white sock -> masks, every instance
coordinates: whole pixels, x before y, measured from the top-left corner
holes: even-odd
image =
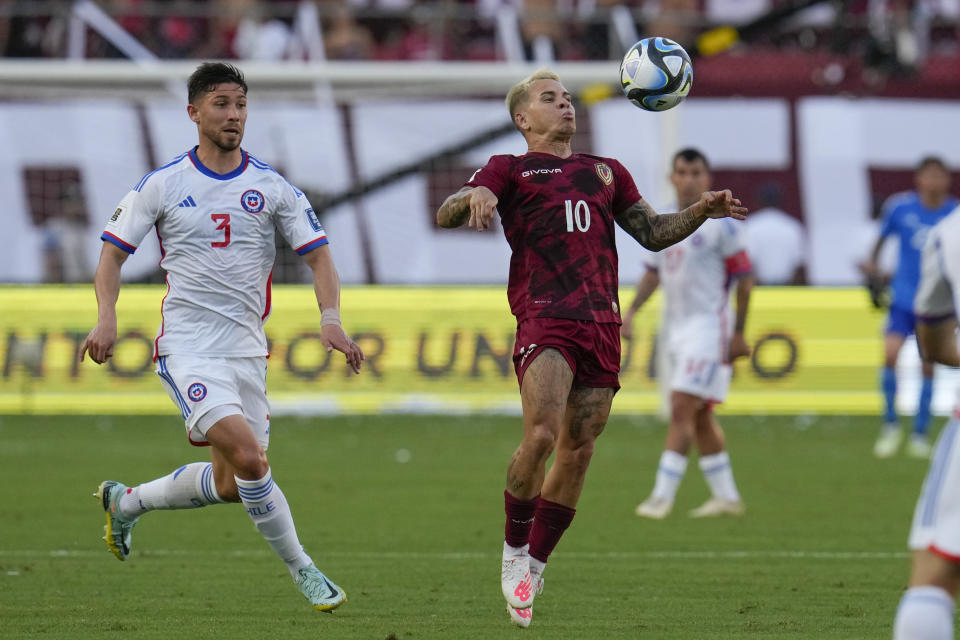
[[[670,450],[665,450],[661,456],[656,476],[655,485],[652,495],[658,498],[664,499],[672,503],[687,467],[687,456]]]
[[[546,563],[539,560],[531,556],[529,560],[530,572],[532,576],[538,577],[542,575],[545,569]]]
[[[520,556],[528,555],[529,543],[528,543],[521,547],[515,547],[511,546],[504,540],[503,555],[504,559]]]
[[[245,480],[235,477],[242,503],[259,531],[277,554],[286,564],[292,576],[296,577],[298,570],[312,563],[312,559],[305,553],[298,539],[289,506],[284,495],[274,482],[269,468],[265,476],[257,480]]]
[[[729,456],[725,450],[716,454],[700,457],[699,465],[714,497],[735,503],[741,499],[735,483]]]
[[[893,639],[898,640],[953,640],[954,601],[946,591],[938,587],[930,586],[919,586],[908,589],[903,595],[895,617]]]
[[[138,517],[148,511],[159,509],[191,509],[224,502],[218,495],[214,481],[212,463],[197,462],[184,465],[168,475],[129,489],[120,499],[119,507],[123,515],[130,518]]]

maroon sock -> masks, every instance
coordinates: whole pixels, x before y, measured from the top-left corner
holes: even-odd
[[[514,497],[508,492],[504,490],[505,511],[506,515],[505,534],[505,540],[511,547],[521,547],[527,544],[537,504],[539,500],[539,495],[531,500],[522,500]]]
[[[529,556],[545,563],[563,534],[570,524],[575,514],[575,509],[540,498],[535,512],[534,523],[529,535],[530,543]]]

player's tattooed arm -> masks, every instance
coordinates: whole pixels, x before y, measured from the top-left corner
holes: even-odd
[[[659,215],[645,200],[641,200],[614,217],[615,221],[644,247],[653,251],[659,251],[683,239],[695,230],[706,220],[706,216],[699,213],[698,205],[694,205],[678,213]]]
[[[450,228],[462,226],[468,220],[470,212],[469,199],[472,188],[468,187],[464,187],[447,198],[437,211],[437,222],[440,227]]]
[[[439,226],[448,228],[461,226],[465,222],[472,227],[476,227],[477,231],[482,231],[490,226],[499,199],[486,187],[479,187],[465,187],[445,200],[437,212],[437,221]]]
[[[699,201],[677,213],[659,215],[642,199],[615,217],[616,222],[626,231],[645,247],[656,252],[678,242],[691,234],[708,218],[716,218],[731,217],[735,219],[745,219],[747,211],[728,189],[721,191],[708,191],[701,194]]]

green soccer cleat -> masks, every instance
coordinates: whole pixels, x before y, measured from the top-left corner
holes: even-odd
[[[120,560],[124,561],[129,556],[131,548],[131,532],[139,518],[128,520],[120,515],[117,503],[127,488],[124,484],[114,481],[107,480],[102,482],[94,496],[100,501],[106,515],[105,534],[104,538],[110,551]]]
[[[331,612],[348,600],[344,590],[331,582],[315,565],[311,564],[298,570],[295,582],[303,594],[318,611]]]

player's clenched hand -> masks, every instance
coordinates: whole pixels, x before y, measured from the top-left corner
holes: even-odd
[[[741,220],[746,218],[747,209],[741,205],[741,201],[733,196],[731,191],[727,189],[722,191],[709,191],[705,192],[701,195],[699,203],[701,212],[708,218],[720,218],[729,217]]]
[[[80,361],[83,361],[85,353],[89,353],[91,359],[98,364],[102,364],[113,355],[113,351],[117,336],[117,330],[115,325],[107,326],[98,323],[88,335],[82,344],[78,353]]]
[[[742,333],[735,333],[732,337],[729,346],[729,358],[731,362],[740,357],[745,357],[751,355],[751,350]]]
[[[329,353],[335,349],[345,354],[347,362],[355,373],[359,373],[361,368],[361,364],[365,357],[360,347],[347,336],[340,325],[333,324],[322,325],[321,332],[321,342]]]
[[[468,226],[476,227],[477,231],[482,231],[490,227],[498,203],[498,199],[489,188],[481,186],[473,189],[470,194],[469,198],[470,216],[468,220]]]

